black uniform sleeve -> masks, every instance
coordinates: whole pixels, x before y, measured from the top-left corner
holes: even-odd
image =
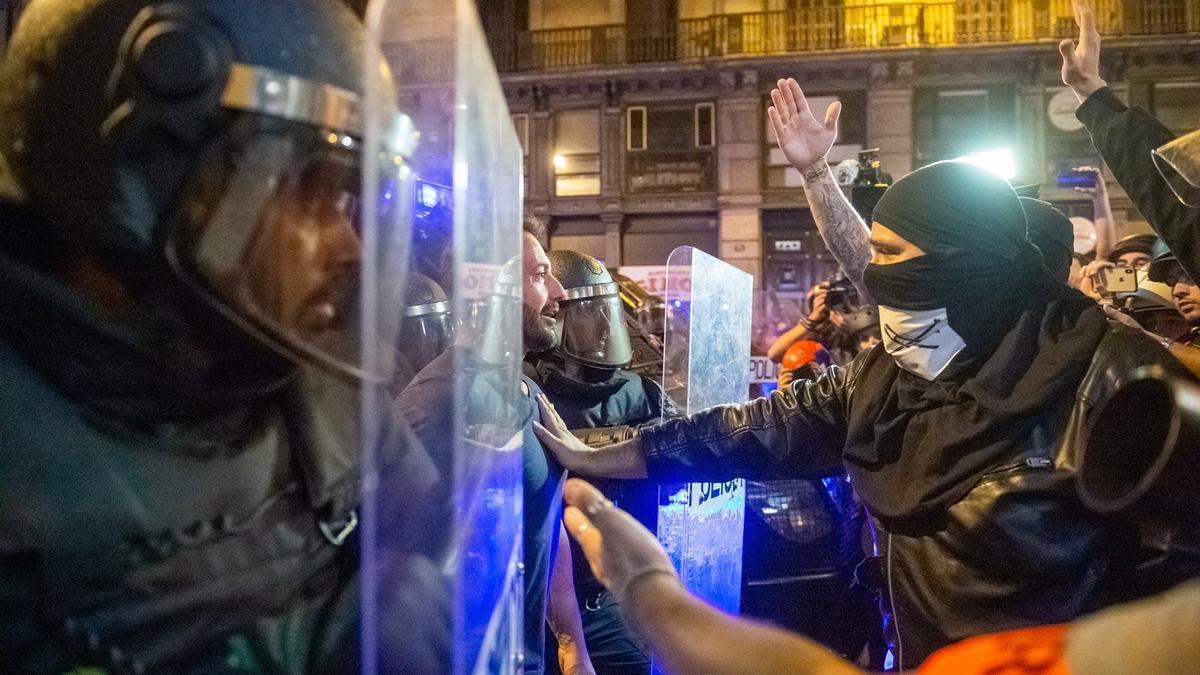
[[[1200,237],[1197,228],[1200,223],[1200,210],[1187,207],[1178,200],[1155,166],[1151,154],[1154,149],[1172,140],[1175,136],[1144,109],[1127,107],[1107,86],[1093,93],[1077,110],[1077,117],[1089,131],[1093,144],[1136,206],[1176,256],[1184,269],[1194,279],[1200,279]]]
[[[845,441],[850,372],[834,366],[819,379],[799,381],[766,397],[745,404],[717,406],[688,417],[640,428],[649,476],[658,481],[684,480],[771,479],[795,478],[813,475],[828,475],[830,470],[840,470],[842,449]]]

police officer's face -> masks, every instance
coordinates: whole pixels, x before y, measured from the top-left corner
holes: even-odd
[[[534,236],[526,232],[523,236],[523,273],[524,335],[527,348],[534,351],[551,348],[554,342],[554,318],[557,314],[559,302],[564,297],[564,290],[561,284],[551,273],[550,262],[541,245]]]
[[[260,235],[260,245],[255,248],[258,260],[250,261],[246,268],[256,271],[250,281],[256,297],[270,300],[283,323],[305,334],[317,334],[342,324],[355,303],[361,256],[360,241],[352,226],[344,200],[352,200],[354,196],[330,194],[326,199],[290,199],[284,196],[273,204]]]

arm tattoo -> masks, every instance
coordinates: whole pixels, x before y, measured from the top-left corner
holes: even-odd
[[[819,232],[827,247],[865,299],[870,299],[863,282],[863,274],[871,256],[869,240],[869,230],[862,219],[853,208],[840,188],[836,183],[826,162],[822,161],[802,172],[807,199]]]

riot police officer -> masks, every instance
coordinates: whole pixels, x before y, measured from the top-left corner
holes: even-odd
[[[565,288],[555,327],[559,337],[554,348],[529,359],[539,384],[571,430],[595,429],[603,437],[606,428],[636,425],[663,416],[663,392],[657,383],[626,369],[633,356],[618,285],[598,259],[574,251],[558,250],[548,252],[552,271]],[[649,672],[649,655],[639,641],[629,633],[617,605],[591,573],[582,554],[572,540],[575,586],[589,652],[597,672]],[[611,484],[608,491],[653,528],[656,511],[656,486],[644,484],[629,484],[620,489]],[[667,402],[668,417],[677,415],[673,405]]]
[[[96,665],[111,672],[257,670],[283,672],[355,670],[359,652],[356,531],[360,502],[359,449],[361,390],[387,380],[386,357],[364,352],[359,338],[358,289],[367,283],[399,292],[403,279],[364,278],[359,260],[361,158],[381,152],[399,168],[407,147],[362,149],[360,102],[365,89],[362,25],[344,4],[322,0],[34,0],[25,8],[0,73],[0,151],[4,172],[0,214],[0,446],[0,644],[5,669],[49,673]],[[391,424],[381,434],[381,462],[404,477],[416,498],[438,479],[428,459]],[[388,565],[423,612],[435,611],[437,567],[422,551],[399,551]],[[404,637],[425,649],[445,638],[415,632]],[[437,660],[389,660],[417,668]],[[400,226],[380,236],[407,237]]]

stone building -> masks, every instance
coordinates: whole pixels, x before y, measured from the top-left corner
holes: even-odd
[[[844,109],[834,160],[854,157],[860,149],[878,148],[883,170],[897,176],[925,163],[979,151],[1009,148],[1016,160],[1016,183],[1041,183],[1043,196],[1070,214],[1092,217],[1089,198],[1054,184],[1059,171],[1100,161],[1073,115],[1075,100],[1062,85],[1057,40],[1077,35],[1069,0],[891,1],[880,0],[480,0],[481,12],[524,150],[527,207],[551,222],[552,246],[574,248],[599,257],[611,266],[662,264],[673,247],[690,243],[754,274],[758,288],[785,296],[801,292],[833,268],[816,234],[796,172],[784,164],[766,120],[769,92],[778,78],[795,76],[816,108],[840,98]],[[1200,127],[1200,0],[1094,0],[1104,41],[1102,72],[1121,97],[1146,107],[1177,132]],[[1110,184],[1118,234],[1147,227],[1118,186]]]

